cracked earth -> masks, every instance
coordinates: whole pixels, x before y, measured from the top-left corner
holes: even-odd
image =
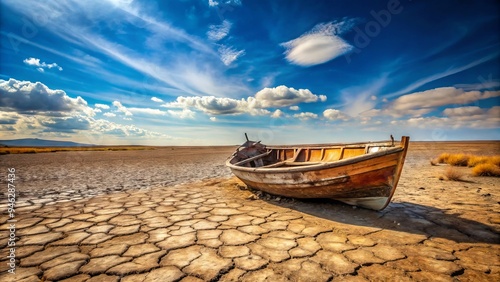
[[[82,195],[69,192],[62,198],[55,192],[41,198],[39,190],[20,200],[16,213],[16,266],[15,275],[8,273],[7,245],[9,224],[4,213],[0,223],[1,236],[0,281],[474,281],[500,281],[500,204],[495,179],[469,177],[467,182],[442,182],[436,176],[441,167],[431,167],[421,154],[424,150],[429,154],[429,147],[412,145],[400,184],[391,205],[382,212],[369,211],[326,200],[302,201],[265,195],[248,190],[234,178],[205,179],[190,183],[144,189],[132,189],[111,193]]]

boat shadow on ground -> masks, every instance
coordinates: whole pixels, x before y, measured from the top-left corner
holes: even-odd
[[[417,235],[423,235],[429,238],[442,238],[461,243],[491,243],[498,244],[500,241],[500,230],[493,230],[493,227],[484,223],[464,218],[460,214],[448,212],[435,207],[408,202],[393,202],[385,209],[379,212],[351,206],[333,200],[325,199],[308,200],[276,201],[270,200],[267,202],[277,205],[289,208],[329,221],[335,225],[339,225],[335,229],[343,230],[348,233],[353,229],[365,228],[368,233],[380,229],[392,230]]]

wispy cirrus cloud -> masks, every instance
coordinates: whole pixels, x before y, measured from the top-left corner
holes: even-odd
[[[210,25],[209,27],[209,31],[207,32],[207,36],[209,40],[216,42],[224,38],[228,35],[232,25],[232,23],[227,20],[223,20],[223,22],[219,25]]]
[[[212,65],[208,68],[206,64],[222,58],[224,64],[229,65],[240,56],[244,54],[244,50],[236,50],[230,47],[215,50],[216,46],[169,24],[144,12],[141,4],[133,2],[113,1],[105,1],[94,7],[92,3],[70,1],[66,4],[55,2],[48,5],[34,1],[7,1],[6,4],[30,17],[34,17],[40,13],[49,15],[60,14],[60,17],[54,17],[47,21],[44,27],[63,40],[81,50],[86,50],[114,60],[146,76],[153,77],[164,86],[176,89],[180,92],[192,95],[207,95],[230,96],[237,90],[247,92],[247,87],[237,80],[233,80],[222,75],[223,69]],[[142,50],[128,48],[125,43],[107,38],[104,33],[98,33],[96,29],[88,28],[89,24],[93,25],[102,22],[116,24],[117,18],[120,24],[133,25],[140,21],[140,27],[149,30],[149,38],[156,38],[165,42],[177,42],[188,48],[160,54],[146,44],[141,46]],[[106,64],[98,64],[91,62],[93,70],[108,73]],[[71,18],[80,18],[83,10],[85,16],[85,20],[67,20]],[[208,81],[201,88],[197,81]],[[196,50],[196,58],[191,55],[191,50]],[[106,8],[112,12],[102,13]],[[190,74],[195,74],[197,79],[193,79]]]
[[[225,64],[224,65],[228,66],[236,60],[241,56],[245,54],[245,50],[237,50],[231,47],[228,47],[224,45],[221,45],[218,50],[221,57],[221,61]]]
[[[384,95],[385,98],[389,98],[398,96],[410,93],[416,89],[429,83],[452,75],[462,72],[486,62],[491,60],[499,56],[498,52],[490,54],[474,61],[457,67],[452,67],[444,71],[430,75],[426,77],[420,79],[404,88],[394,92]],[[494,84],[488,87],[494,86],[498,86],[498,81]]]

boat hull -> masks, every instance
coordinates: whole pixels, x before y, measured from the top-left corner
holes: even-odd
[[[365,155],[335,162],[317,164],[288,168],[272,168],[258,167],[254,168],[240,167],[228,164],[234,174],[249,187],[275,195],[304,199],[319,198],[329,198],[353,205],[375,210],[384,209],[389,203],[397,186],[409,141],[405,139],[401,146],[377,153]]]

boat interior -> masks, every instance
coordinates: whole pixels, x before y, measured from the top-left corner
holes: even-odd
[[[257,142],[248,141],[236,152],[236,156],[231,161],[232,165],[246,167],[259,167],[268,168],[300,166],[310,165],[333,162],[390,149],[395,147],[394,141],[372,143],[354,144],[338,145],[320,146],[282,147],[268,147]]]

